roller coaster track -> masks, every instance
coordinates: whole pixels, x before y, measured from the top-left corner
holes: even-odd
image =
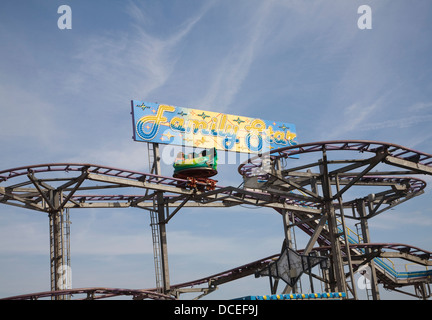
[[[432,175],[432,155],[420,152],[393,144],[378,142],[356,140],[358,141],[330,141],[305,144],[278,149],[251,159],[239,166],[239,173],[243,175],[246,185],[265,190],[268,192],[291,193],[297,192],[297,197],[316,202],[332,201],[334,209],[341,212],[351,207],[353,213],[349,218],[361,220],[371,218],[382,212],[391,208],[422,193],[427,183],[420,179],[410,177],[406,175]],[[348,236],[350,252],[354,262],[365,255],[366,249],[373,252],[374,257],[371,253],[367,259],[375,261],[378,280],[388,288],[392,288],[416,282],[431,282],[431,271],[413,272],[398,272],[380,257],[376,250],[381,251],[384,245],[378,250],[376,244],[372,247],[360,243]],[[349,187],[367,185],[377,185],[391,182],[395,183],[393,193],[388,191],[346,201],[341,201]],[[290,217],[297,225],[301,229],[312,237],[318,228],[318,221],[307,214],[289,213]],[[287,167],[288,159],[300,155],[309,153],[321,153],[323,158],[311,163],[292,168]],[[329,151],[334,152],[338,155],[345,151],[356,151],[363,154],[372,154],[372,157],[353,160],[328,160]],[[315,191],[318,183],[324,184],[327,178],[330,185],[336,186],[336,192],[326,198],[322,197]],[[322,248],[330,248],[331,240],[327,229],[323,228],[317,239]],[[404,253],[407,257],[414,258],[406,252],[412,252],[412,248],[402,245],[404,252],[393,256],[401,257]],[[337,238],[342,248],[347,245],[343,236]],[[398,167],[396,171],[392,168],[389,172],[380,168],[384,166]],[[320,173],[313,174],[310,169],[318,166]],[[422,257],[430,258],[430,253],[423,251]],[[339,234],[343,234],[343,229],[338,226]],[[392,248],[391,244],[386,244],[385,248]],[[411,260],[423,264],[417,258]],[[372,169],[381,169],[372,174]],[[405,191],[399,188],[405,184]],[[362,211],[361,217],[356,212]],[[336,168],[331,170],[330,165]],[[353,172],[357,169],[362,171]],[[281,213],[280,209],[275,209]]]
[[[156,191],[165,192],[164,199],[165,204],[171,207],[186,206],[210,206],[215,207],[247,204],[315,213],[321,212],[311,204],[307,208],[304,202],[291,199],[286,199],[263,192],[252,192],[241,188],[216,186],[214,190],[207,191],[205,183],[197,182],[197,188],[190,188],[188,180],[162,176],[104,166],[88,164],[55,163],[26,166],[0,171],[0,183],[19,178],[26,180],[6,187],[0,185],[0,203],[3,203],[45,212],[50,209],[45,194],[50,190],[54,190],[64,193],[64,199],[60,208],[83,208],[96,207],[101,208],[128,207],[149,208],[153,206],[153,199]],[[97,191],[121,188],[137,188],[155,191],[154,193],[134,195],[89,193]],[[65,174],[61,177],[51,178],[46,174],[61,173]],[[72,177],[66,175],[73,172],[79,172],[80,176]],[[98,185],[87,185],[83,182],[103,183]],[[60,186],[47,185],[54,182],[58,183],[63,182]]]
[[[159,293],[154,290],[131,289],[113,288],[92,287],[90,288],[81,288],[51,291],[40,292],[9,297],[1,300],[35,300],[43,298],[61,296],[69,295],[70,296],[81,295],[85,295],[85,298],[75,299],[78,300],[93,300],[111,298],[121,296],[132,296],[133,300],[142,300],[146,299],[161,300],[173,300],[174,298],[170,296]]]
[[[239,173],[242,175],[248,175],[253,168],[261,166],[261,162],[264,155],[268,155],[273,159],[286,159],[300,154],[304,154],[313,152],[332,151],[356,151],[362,153],[368,152],[375,153],[385,150],[387,154],[383,161],[390,164],[403,168],[408,169],[412,172],[416,172],[422,174],[432,174],[432,155],[394,144],[389,143],[363,140],[335,140],[329,141],[308,143],[286,147],[274,150],[266,153],[261,156],[258,156],[239,166]]]
[[[172,207],[177,207],[180,201],[187,199],[195,202],[195,204],[186,204],[186,206],[230,206],[240,204],[246,204],[317,214],[321,213],[321,203],[312,200],[296,199],[294,194],[282,195],[259,190],[249,190],[244,188],[216,186],[215,190],[207,191],[199,190],[201,185],[203,190],[206,186],[198,181],[198,189],[189,188],[187,180],[161,176],[103,166],[87,164],[53,163],[21,167],[0,171],[0,183],[21,177],[28,178],[26,181],[4,187],[0,185],[0,203],[8,204],[45,212],[49,209],[47,204],[43,202],[45,193],[49,190],[55,190],[65,193],[62,208],[83,208],[96,207],[100,208],[119,207],[136,207],[147,208],[153,205],[152,200],[154,193],[146,195],[140,194],[92,194],[88,192],[117,188],[139,188],[167,192],[164,198],[166,204]],[[421,179],[407,177],[401,178],[377,177],[368,176],[359,178],[358,185],[394,186],[398,184],[403,192],[386,191],[393,194],[391,199],[421,194],[426,185]],[[37,178],[35,174],[60,173],[80,172],[80,176],[74,177],[66,176],[59,178]],[[105,183],[104,185],[85,186],[84,180]],[[47,186],[47,182],[66,182],[57,187]],[[344,177],[342,183],[347,183],[356,177]],[[343,204],[348,206],[353,202],[347,202]],[[76,193],[86,191],[86,193]]]
[[[289,212],[295,224],[303,231],[312,236],[318,228],[318,219],[323,213],[325,199],[312,189],[312,183],[323,184],[322,173],[311,173],[310,168],[321,166],[325,162],[337,167],[328,173],[330,184],[337,187],[337,193],[330,199],[337,210],[352,209],[351,219],[360,219],[357,212],[360,203],[369,207],[369,214],[362,217],[369,219],[403,202],[421,194],[426,186],[425,181],[411,176],[421,174],[432,175],[432,155],[415,151],[395,144],[357,140],[353,141],[331,141],[305,144],[274,150],[240,165],[238,171],[246,179],[243,187],[224,187],[218,185],[211,189],[204,183],[199,182],[194,186],[187,180],[92,164],[62,163],[31,165],[0,171],[0,203],[43,212],[74,208],[124,208],[133,207],[152,210],[158,193],[163,193],[163,205],[172,210],[165,218],[167,223],[182,207],[229,207],[243,204],[272,208],[279,212]],[[365,259],[401,258],[423,265],[430,266],[430,252],[406,245],[394,244],[357,243],[349,238],[349,247],[356,264]],[[252,274],[278,257],[274,255],[218,274],[170,287],[174,290],[204,284],[214,286]],[[136,298],[167,298],[162,295],[151,295],[156,289],[137,291],[125,289],[95,288],[84,288],[67,294],[87,293],[90,298],[120,295],[130,295]],[[381,281],[391,287],[414,281],[430,281],[431,274],[427,272],[408,275],[395,273],[384,265],[378,271]],[[313,163],[292,168],[283,167],[287,159],[298,155],[320,151],[324,158]],[[372,195],[342,201],[342,195],[353,186],[371,186],[382,189]],[[327,151],[356,151],[362,154],[373,154],[370,158],[340,161],[327,159]],[[324,227],[317,239],[319,246],[312,250],[328,250],[331,243],[329,235]],[[67,293],[63,290],[15,297],[24,299]],[[398,167],[398,170],[370,172],[382,164]],[[271,161],[271,169],[262,170],[263,160],[268,155]],[[52,193],[60,194],[60,200],[55,203],[52,199]],[[364,254],[364,249],[369,249],[373,256]],[[135,195],[131,190],[146,190]],[[346,245],[344,239],[340,239],[342,248]],[[367,167],[358,173],[354,170]],[[247,185],[249,178],[253,187]],[[118,193],[119,189],[129,193]]]
[[[432,252],[420,249],[416,247],[404,244],[384,243],[358,243],[356,244],[350,245],[350,249],[357,249],[362,251],[367,248],[372,249],[373,255],[374,257],[383,258],[399,258],[414,262],[426,266],[432,266]],[[280,256],[280,254],[275,254],[273,255],[235,268],[233,268],[210,276],[187,282],[174,285],[172,287],[176,289],[206,284],[216,285],[239,279],[250,275],[263,268]],[[416,278],[421,279],[432,276],[432,270],[427,270],[427,271],[398,274],[395,277],[400,279],[405,278],[415,279]],[[313,251],[325,251],[330,249],[330,246],[321,246],[313,248]],[[299,254],[303,252],[303,250],[298,250]],[[367,259],[366,257],[362,257],[362,259]],[[395,274],[396,270],[391,273]]]
[[[60,295],[71,295],[86,294],[86,299],[101,299],[125,295],[133,296],[134,299],[173,299],[172,296],[160,294],[156,292],[156,288],[141,290],[110,288],[79,288],[66,290],[40,292],[15,296],[6,298],[8,300],[29,300]],[[274,255],[212,275],[186,282],[177,284],[171,286],[173,290],[179,290],[183,288],[193,287],[201,285],[209,285],[209,287],[215,287],[222,284],[252,275],[278,258],[279,254]],[[430,260],[432,252],[420,249],[416,247],[404,244],[370,243],[358,243],[349,247],[352,249],[362,249],[369,248],[373,250],[375,257],[382,258],[400,258],[420,264],[428,266],[432,266],[432,260]],[[413,273],[411,279],[418,278],[423,278],[426,276],[432,276],[432,270],[429,270],[427,275]],[[315,247],[312,251],[320,251],[329,250],[330,246]],[[299,249],[299,254],[303,251]],[[392,250],[390,251],[382,251],[384,250]]]

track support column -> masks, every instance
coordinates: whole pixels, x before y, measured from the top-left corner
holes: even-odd
[[[166,226],[167,222],[165,216],[165,209],[163,192],[161,191],[157,193],[156,199],[157,201],[156,206],[158,216],[158,220],[160,251],[161,267],[160,265],[163,285],[163,293],[168,294],[170,290],[170,280],[169,273],[168,256],[167,237]],[[153,144],[153,168],[157,176],[161,174],[159,144]],[[158,272],[158,270],[155,271]]]
[[[322,150],[323,156],[322,161],[320,161],[320,168],[322,180],[322,189],[324,201],[324,213],[327,217],[329,232],[329,236],[331,243],[331,259],[334,279],[336,286],[333,285],[334,289],[340,292],[347,292],[346,280],[343,266],[342,253],[340,242],[338,238],[339,237],[339,233],[337,229],[337,223],[335,209],[332,203],[332,196],[331,183],[328,170],[327,156],[325,146]]]
[[[360,216],[360,222],[362,234],[363,242],[366,243],[370,243],[370,236],[369,231],[368,222],[365,204],[365,200],[360,198],[357,202],[357,209]],[[371,278],[370,282],[373,300],[380,300],[379,288],[378,287],[377,278],[374,261],[372,259],[369,264],[371,272]],[[371,254],[371,248],[365,248],[366,254]]]
[[[291,223],[290,220],[290,215],[291,215],[293,222],[294,220],[294,213],[289,213],[287,210],[283,209],[282,212],[283,225],[284,229],[285,241],[285,246],[294,250],[297,250],[297,247],[293,227],[289,227]],[[292,291],[293,293],[297,293],[299,289],[298,288],[298,284],[297,281],[293,287],[286,285],[284,290],[283,291],[284,294],[290,293]],[[282,251],[284,247],[284,245],[283,244],[282,247]]]
[[[49,190],[49,199],[51,202],[51,207],[56,209],[51,209],[48,213],[50,229],[50,259],[51,291],[55,291],[65,289],[64,282],[66,278],[63,272],[65,272],[64,267],[64,249],[63,245],[64,243],[63,220],[63,210],[59,208],[61,197],[61,193],[54,190]],[[63,300],[65,296],[56,296],[55,300]]]
[[[157,194],[158,219],[159,223],[158,224],[159,228],[160,246],[161,267],[162,271],[163,289],[163,294],[168,294],[170,290],[170,279],[169,274],[168,255],[167,238],[165,216],[165,207],[163,203],[163,193],[161,192]]]

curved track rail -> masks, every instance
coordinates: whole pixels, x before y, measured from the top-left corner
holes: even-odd
[[[8,297],[0,300],[35,300],[43,298],[49,298],[59,296],[63,296],[86,295],[86,297],[76,300],[91,300],[111,298],[121,296],[131,296],[135,300],[142,300],[146,299],[159,300],[174,300],[172,296],[162,294],[152,290],[140,289],[105,288],[99,287],[92,287],[90,288],[81,288],[52,291],[47,291]]]
[[[196,189],[191,187],[188,180],[162,176],[104,166],[89,164],[65,163],[52,163],[19,167],[0,171],[0,203],[9,204],[45,212],[49,210],[46,197],[46,193],[50,190],[55,190],[64,194],[62,208],[111,207],[134,207],[149,208],[153,206],[153,199],[158,191],[164,192],[164,202],[170,206],[177,207],[185,200],[197,203],[193,206],[230,206],[238,204],[247,204],[305,211],[316,213],[321,212],[312,206],[306,207],[303,201],[276,198],[268,193],[247,191],[241,188],[216,186],[214,190],[206,190],[206,184],[198,181]],[[144,194],[118,194],[118,188],[128,188],[151,190],[155,192]],[[99,190],[112,190],[116,188],[116,193],[108,194],[101,194]],[[1,184],[19,179],[17,183],[6,186]],[[52,178],[51,174],[64,175]],[[69,176],[74,172],[80,174],[77,176]]]
[[[351,249],[371,249],[375,253],[375,257],[384,258],[399,258],[418,263],[427,266],[432,266],[432,252],[421,249],[411,245],[390,243],[358,243],[350,246]],[[211,284],[216,285],[248,276],[263,268],[279,258],[280,254],[276,254],[232,269],[199,279],[171,286],[176,289],[180,288],[197,286],[198,285],[211,283]],[[330,246],[323,246],[319,247],[314,247],[311,251],[326,251],[330,249]],[[429,270],[427,276],[432,276],[432,270]],[[303,250],[298,250],[299,254],[303,252]],[[421,275],[418,277],[425,277],[425,275]]]
[[[239,173],[242,175],[250,174],[251,169],[261,166],[262,160],[267,154],[273,159],[285,159],[302,154],[314,152],[331,151],[356,151],[362,153],[368,152],[376,154],[385,150],[388,153],[387,162],[393,164],[422,173],[432,174],[432,155],[394,144],[382,142],[363,140],[333,140],[331,141],[317,142],[301,144],[278,149],[265,153],[261,156],[253,158],[239,166]],[[415,167],[412,162],[417,164]]]
[[[289,189],[288,193],[283,190],[264,190],[216,186],[214,190],[206,191],[204,183],[197,182],[199,188],[190,188],[188,180],[162,176],[104,166],[89,164],[67,163],[51,163],[19,167],[0,171],[0,203],[8,204],[45,212],[49,210],[46,194],[49,190],[55,190],[63,193],[63,199],[62,208],[82,208],[95,207],[102,208],[127,207],[152,208],[155,193],[142,194],[119,194],[117,189],[124,188],[143,189],[164,192],[164,202],[171,207],[186,206],[229,206],[241,204],[270,207],[314,214],[321,214],[321,203],[314,198],[296,195]],[[392,201],[398,198],[421,194],[426,185],[423,180],[411,177],[384,177],[366,176],[360,178],[345,176],[340,178],[341,184],[348,184],[355,179],[358,185],[389,187],[385,196]],[[3,184],[19,179],[17,183],[6,186]],[[111,194],[99,192],[103,190],[116,190]],[[50,174],[55,174],[63,176],[52,178]],[[352,202],[347,202],[343,205],[350,206]],[[75,172],[79,176],[70,176]],[[52,183],[61,184],[56,186]]]
[[[97,287],[93,288],[81,288],[65,290],[40,292],[21,295],[5,298],[2,300],[31,300],[62,295],[73,295],[83,294],[87,295],[85,299],[91,300],[96,299],[101,299],[120,296],[132,296],[134,300],[147,299],[157,299],[168,300],[174,297],[162,294],[157,292],[156,288],[146,289],[134,289],[102,288]],[[203,284],[212,287],[225,283],[249,276],[253,274],[279,258],[280,254],[274,254],[274,255],[212,275],[202,278],[182,283],[177,284],[170,286],[174,290],[198,286]],[[359,243],[349,247],[353,249],[372,249],[375,257],[384,258],[399,258],[425,265],[432,266],[432,252],[421,249],[411,245],[390,243]],[[312,251],[325,251],[330,249],[330,246],[314,247]],[[419,275],[411,277],[423,278],[426,276],[432,276],[432,270],[428,270],[429,275]],[[300,254],[304,250],[298,250]]]

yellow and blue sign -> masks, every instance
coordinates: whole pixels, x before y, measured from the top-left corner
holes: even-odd
[[[132,110],[134,134],[133,139],[137,141],[205,148],[215,148],[220,150],[249,153],[262,153],[279,148],[298,144],[295,127],[292,123],[271,121],[227,114],[155,103],[132,100]]]

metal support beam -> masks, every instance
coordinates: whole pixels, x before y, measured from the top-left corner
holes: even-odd
[[[169,272],[168,257],[167,236],[166,227],[167,221],[165,217],[165,213],[164,196],[162,191],[158,191],[156,195],[158,219],[159,235],[161,266],[161,271],[163,286],[163,293],[168,294],[170,290],[170,281]],[[160,159],[159,148],[159,144],[153,144],[153,159],[154,161],[153,166],[156,175],[161,175]]]
[[[167,235],[166,228],[165,211],[165,207],[163,203],[163,195],[159,193],[157,199],[158,220],[160,243],[160,252],[162,273],[163,289],[163,293],[166,294],[170,291],[170,282],[169,271],[168,258]]]
[[[283,251],[285,247],[290,248],[294,250],[297,250],[297,248],[295,236],[293,226],[295,225],[290,222],[290,215],[288,211],[287,210],[283,210],[281,211],[282,215],[285,238],[284,245],[286,246],[282,245],[282,251]],[[297,281],[293,287],[286,285],[284,290],[283,291],[284,295],[292,291],[293,293],[297,293],[299,290],[299,283],[298,285]],[[294,214],[296,213],[291,213],[292,220],[294,220]]]
[[[337,199],[346,191],[364,176],[369,172],[377,165],[382,161],[386,154],[385,152],[381,152],[371,159],[370,160],[370,164],[359,174],[340,190],[338,190],[336,195],[332,199]]]
[[[61,209],[57,209],[55,210],[51,210],[48,215],[49,216],[50,232],[50,254],[51,276],[51,290],[56,291],[64,289],[63,284],[64,277],[63,276],[63,261],[64,257],[63,252],[63,242],[64,238],[62,220],[62,215],[63,213]],[[60,193],[51,189],[49,192],[49,200],[54,207],[58,207],[60,203]],[[65,296],[55,296],[55,300],[62,300]]]
[[[432,168],[429,166],[411,161],[398,158],[391,156],[387,156],[384,161],[388,164],[397,166],[405,169],[412,170],[417,173],[423,174],[427,174],[431,175],[432,173]]]
[[[308,255],[314,246],[326,224],[328,217],[326,214],[323,214],[315,228],[314,232],[311,236],[304,250],[303,254],[307,255],[307,253]]]
[[[340,209],[340,216],[343,233],[345,244],[345,252],[348,264],[349,272],[349,276],[351,280],[351,289],[348,285],[348,281],[346,281],[347,287],[351,292],[352,294],[354,299],[357,300],[358,296],[357,295],[356,286],[354,283],[354,274],[352,265],[351,256],[350,245],[345,224],[345,217],[342,203],[343,203],[342,199],[342,195],[340,193],[339,178],[337,174],[336,177],[336,185],[337,189],[336,190],[338,195],[338,201]]]
[[[366,211],[365,200],[363,199],[357,199],[357,210],[360,216],[360,222],[362,234],[363,242],[366,243],[370,243],[370,236],[369,232],[367,215]],[[373,259],[369,264],[371,272],[371,281],[370,286],[371,284],[372,298],[375,300],[380,300],[380,298],[377,280],[377,276],[374,261],[373,263]],[[371,255],[371,248],[365,248],[366,255]]]
[[[323,146],[322,151],[322,161],[320,165],[320,169],[322,176],[322,189],[324,201],[324,211],[327,216],[329,232],[329,237],[331,244],[331,256],[334,279],[336,283],[335,289],[339,292],[347,292],[345,274],[343,268],[343,264],[341,246],[338,237],[337,223],[335,209],[332,203],[332,194],[330,178],[328,169],[326,149]]]

